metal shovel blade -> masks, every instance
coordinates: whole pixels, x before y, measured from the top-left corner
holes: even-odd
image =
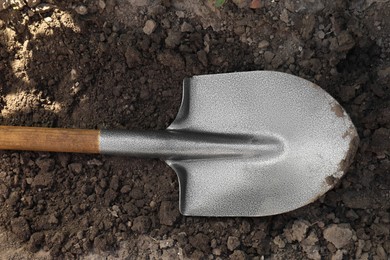
[[[180,210],[183,215],[204,216],[261,216],[272,215],[290,211],[312,202],[329,190],[344,173],[356,151],[358,139],[357,132],[351,120],[342,107],[332,97],[319,87],[304,79],[284,73],[264,71],[234,73],[198,76],[185,80],[182,104],[177,117],[166,132],[180,151],[175,155],[162,157],[175,171],[179,179],[180,189]]]

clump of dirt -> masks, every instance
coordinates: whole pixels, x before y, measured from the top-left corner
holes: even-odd
[[[104,156],[24,152],[0,152],[0,241],[4,241],[0,253],[10,258],[23,253],[28,258],[72,258],[106,256],[113,258],[167,258],[254,259],[271,258],[282,259],[361,258],[386,259],[390,253],[389,233],[390,217],[389,136],[390,123],[389,92],[390,80],[390,35],[389,5],[384,1],[229,1],[217,9],[208,1],[151,0],[48,1],[3,1],[0,6],[0,120],[2,125],[13,125],[100,129],[164,129],[174,120],[180,104],[182,79],[193,75],[264,69],[283,71],[311,80],[332,94],[346,110],[356,124],[361,141],[356,158],[347,174],[336,187],[317,202],[290,213],[267,218],[201,218],[181,216],[178,211],[178,183],[174,172],[161,161]]]

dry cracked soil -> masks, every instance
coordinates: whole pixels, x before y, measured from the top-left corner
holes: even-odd
[[[275,70],[297,75],[318,84],[342,104],[356,125],[361,140],[356,157],[347,173],[333,189],[312,204],[291,212],[275,216],[256,218],[213,218],[183,217],[178,211],[178,183],[175,173],[161,161],[108,156],[57,153],[0,151],[0,255],[2,259],[290,259],[389,259],[390,252],[390,2],[386,0],[323,0],[227,1],[217,9],[212,1],[180,0],[73,0],[67,1],[45,0],[0,0],[0,125],[101,129],[164,129],[173,121],[180,105],[182,79],[193,75],[256,70]]]

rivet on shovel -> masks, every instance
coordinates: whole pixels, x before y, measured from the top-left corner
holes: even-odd
[[[267,71],[256,71],[222,74],[197,76],[184,80],[184,90],[182,104],[176,119],[165,131],[133,131],[60,129],[4,126],[0,127],[0,149],[15,150],[116,154],[164,159],[175,171],[179,179],[180,189],[180,210],[183,215],[206,216],[262,216],[278,214],[296,209],[313,201],[330,189],[345,172],[355,154],[359,138],[353,123],[342,107],[332,97],[319,87],[304,79],[284,73]]]

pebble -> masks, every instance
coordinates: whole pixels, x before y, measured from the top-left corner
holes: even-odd
[[[303,220],[295,220],[293,224],[291,228],[292,229],[285,229],[284,232],[287,239],[291,241],[296,241],[300,242],[306,237],[306,233],[309,226],[309,224],[307,221]]]
[[[101,10],[104,10],[106,6],[106,4],[104,0],[98,0],[98,5]]]
[[[78,174],[82,172],[82,164],[80,163],[73,163],[68,165],[68,169],[73,172]]]
[[[267,40],[263,40],[259,42],[258,47],[258,48],[262,49],[267,48],[270,44]]]
[[[50,171],[54,169],[55,162],[54,159],[50,159],[44,158],[46,159],[37,159],[35,162],[35,164],[39,167],[42,172],[45,172]]]
[[[197,52],[197,57],[200,62],[201,62],[204,67],[207,67],[208,63],[207,54],[204,50],[201,50]]]
[[[377,76],[378,74],[379,78],[382,78],[383,79],[387,77],[390,77],[390,66],[385,68],[384,68],[378,71]],[[1,25],[0,27],[1,29]]]
[[[227,247],[230,251],[234,251],[237,247],[239,247],[241,243],[240,242],[239,238],[238,238],[234,236],[229,236],[227,242]]]
[[[353,233],[351,229],[348,224],[331,224],[324,230],[323,235],[326,240],[331,243],[338,249],[344,248],[345,247],[352,242],[352,239]]]
[[[311,232],[308,237],[301,242],[301,245],[304,251],[309,259],[318,260],[322,259],[321,258],[321,256],[319,252],[319,246],[315,244],[319,241],[317,235],[314,233],[316,232]]]
[[[331,260],[342,260],[343,258],[343,252],[341,250],[337,250],[335,254],[333,256],[332,254]]]
[[[131,190],[131,186],[129,185],[125,185],[121,188],[120,192],[124,194],[129,193]]]
[[[284,9],[281,14],[279,18],[281,18],[279,19],[287,24],[289,22],[289,18],[287,9]]]
[[[157,26],[156,22],[155,21],[150,19],[146,21],[144,26],[143,28],[143,32],[148,35],[152,34],[155,30]]]
[[[95,158],[94,159],[87,161],[87,165],[94,166],[102,166],[103,164],[101,161]]]
[[[192,32],[194,31],[194,27],[190,24],[186,22],[184,22],[181,26],[181,32]]]
[[[41,172],[43,173],[40,173],[34,177],[32,182],[31,185],[32,187],[36,187],[41,188],[41,187],[50,188],[54,182],[53,175],[52,173],[45,172]]]
[[[40,1],[42,0],[27,0],[27,5],[31,8],[35,7],[42,2]]]
[[[184,18],[185,16],[185,15],[184,11],[176,11],[176,13],[175,13],[178,18]]]
[[[0,4],[0,11],[8,9],[10,6],[10,5],[9,1],[1,1]]]
[[[50,4],[43,3],[38,5],[37,5],[34,11],[35,11],[35,13],[43,14],[48,12],[52,11],[54,7]]]
[[[160,241],[159,246],[160,249],[163,249],[172,247],[174,244],[174,240],[172,239],[168,239]]]
[[[267,64],[268,62],[268,64],[272,62],[272,60],[275,56],[275,54],[273,54],[273,53],[269,51],[265,51],[264,54],[264,58],[266,62]]]
[[[337,36],[338,48],[337,46],[337,51],[342,52],[346,52],[353,48],[355,45],[355,41],[351,34],[350,35],[347,31],[343,31]]]
[[[277,236],[273,239],[273,243],[279,247],[277,248],[284,248],[286,244],[283,240],[280,235],[278,236]]]
[[[76,14],[77,13],[81,15],[85,15],[89,12],[88,11],[87,7],[83,5],[78,5],[80,6],[75,7]]]
[[[51,214],[48,219],[48,223],[51,224],[58,224],[59,222],[59,221],[55,215],[53,214]]]
[[[325,33],[323,31],[319,31],[317,34],[318,38],[320,39],[324,39],[325,37]]]
[[[388,255],[385,250],[381,245],[378,245],[376,250],[376,254],[378,255],[380,259],[388,259]]]
[[[219,248],[215,248],[212,250],[212,254],[216,256],[220,256],[222,252],[223,251]]]
[[[248,6],[248,4],[246,0],[232,0],[233,3],[236,4],[237,7],[240,8],[244,8]]]
[[[23,9],[26,5],[26,2],[23,0],[12,0],[14,1],[10,1],[14,10],[19,10]]]
[[[229,257],[229,259],[234,260],[246,260],[247,258],[247,256],[245,252],[241,250],[235,250]]]
[[[176,46],[180,44],[181,40],[181,33],[173,30],[170,30],[168,33],[168,35],[165,40],[165,44],[167,48],[171,48],[172,49],[176,47]]]

